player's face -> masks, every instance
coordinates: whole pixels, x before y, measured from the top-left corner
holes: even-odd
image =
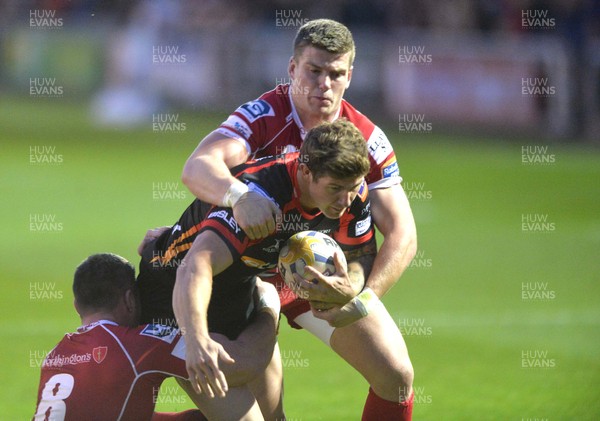
[[[332,121],[340,106],[343,95],[350,83],[352,72],[352,68],[350,64],[350,53],[340,55],[331,53],[308,45],[297,58],[292,57],[288,68],[291,79],[291,91],[294,104],[305,127],[308,130],[324,121]]]
[[[361,186],[364,181],[364,177],[344,179],[338,179],[327,176],[323,176],[315,180],[311,178],[309,185],[309,194],[315,207],[319,208],[324,215],[331,219],[338,219],[342,217],[357,195]]]

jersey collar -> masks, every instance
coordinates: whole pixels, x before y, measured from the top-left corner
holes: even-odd
[[[105,325],[103,324],[118,326],[116,322],[108,320],[103,319],[89,324],[88,325],[80,326],[77,330],[78,333],[82,333],[92,329],[93,328],[99,325]]]

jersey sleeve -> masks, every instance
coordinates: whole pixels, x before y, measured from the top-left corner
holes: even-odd
[[[371,167],[370,171],[366,177],[367,182],[370,189],[385,188],[398,184],[403,180],[400,176],[399,169],[395,154],[392,146],[389,140],[385,134],[379,127],[376,126],[367,140],[367,144],[370,157]]]
[[[188,378],[185,362],[185,343],[182,335],[179,329],[173,326],[169,326],[157,324],[146,324],[130,331],[128,349],[137,348],[142,352],[136,352],[132,357],[137,358],[136,363],[136,367],[140,372],[149,371],[158,371],[170,376],[175,376],[186,379]]]
[[[370,204],[368,194],[368,188],[365,182],[363,183],[349,210],[341,217],[339,228],[334,232],[333,237],[344,251],[348,251],[360,248],[375,242],[375,233],[370,210]]]
[[[204,231],[210,230],[217,234],[228,247],[232,255],[234,261],[241,257],[243,251],[247,248],[250,241],[245,232],[239,226],[233,215],[233,211],[231,208],[219,207],[213,207],[207,214],[200,226],[199,235]]]
[[[252,154],[263,146],[266,136],[267,130],[265,117],[275,117],[275,109],[270,103],[261,97],[261,98],[243,104],[234,111],[215,131],[219,133],[237,140],[241,142],[245,145],[248,154]]]

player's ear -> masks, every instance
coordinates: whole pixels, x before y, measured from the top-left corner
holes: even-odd
[[[309,182],[312,180],[312,173],[308,166],[304,163],[300,163],[298,167],[298,169],[300,172],[301,177],[306,181]]]
[[[141,312],[141,308],[139,300],[139,296],[135,288],[131,288],[126,290],[123,298],[127,315],[126,320],[122,324],[130,326],[135,326],[139,324],[140,320]]]
[[[137,300],[136,295],[133,289],[129,289],[125,291],[124,299],[126,307],[128,313],[135,313],[137,310]]]
[[[288,66],[288,73],[290,77],[291,78],[293,79],[295,77],[296,63],[293,55],[292,57],[291,55],[290,60]]]
[[[75,308],[77,313],[80,315],[81,315],[81,310],[79,305],[77,299],[74,298],[73,300],[73,304]]]
[[[353,66],[350,66],[348,73],[348,76],[346,85],[346,89],[348,89],[350,85],[351,80],[353,71]]]

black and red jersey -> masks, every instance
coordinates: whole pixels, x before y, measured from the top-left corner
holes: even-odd
[[[176,270],[198,234],[208,230],[217,234],[228,247],[233,258],[233,265],[213,277],[213,291],[208,311],[208,322],[210,331],[228,334],[232,326],[238,326],[237,333],[248,324],[251,311],[255,276],[270,270],[276,267],[280,248],[289,237],[298,232],[306,230],[320,231],[333,237],[344,250],[351,250],[375,241],[374,229],[372,225],[367,185],[363,182],[358,194],[341,219],[329,219],[319,211],[310,214],[300,206],[296,181],[296,174],[299,164],[297,152],[248,162],[232,169],[232,173],[252,190],[272,200],[282,211],[281,217],[276,223],[276,232],[262,240],[252,241],[238,225],[230,208],[211,205],[196,199],[185,211],[177,223],[154,242],[151,249],[144,250],[143,257],[148,263],[140,267],[140,277],[145,277],[144,273],[162,271],[174,282]],[[143,310],[145,294],[142,290],[142,306]],[[148,297],[147,301],[157,297]]]

